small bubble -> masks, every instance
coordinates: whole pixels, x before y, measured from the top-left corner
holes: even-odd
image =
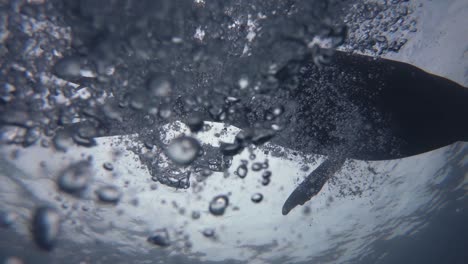
[[[192,163],[197,157],[201,149],[200,143],[195,138],[184,136],[182,136],[171,141],[170,145],[166,149],[166,153],[169,158],[174,162],[179,165],[188,165]]]
[[[267,142],[272,139],[275,135],[276,134],[272,131],[268,130],[264,131],[257,131],[253,137],[252,138],[252,143],[256,145],[261,145]]]
[[[56,63],[53,68],[54,73],[59,77],[65,79],[75,79],[81,76],[81,64],[79,58],[75,57],[66,57],[68,58],[63,58],[56,62]]]
[[[259,193],[255,193],[257,194],[253,194],[251,198],[252,202],[256,203],[260,203],[263,199],[263,195]]]
[[[147,87],[150,92],[151,95],[158,97],[166,97],[170,95],[172,91],[172,83],[169,77],[164,75],[165,74],[156,74],[148,81],[148,85]]]
[[[270,178],[272,174],[271,171],[267,171],[269,170],[265,171],[264,171],[262,175],[263,178],[265,179],[269,179]]]
[[[23,141],[22,144],[25,147],[31,146],[35,144],[40,137],[41,133],[39,129],[40,128],[35,127],[33,128],[29,128],[27,131]]]
[[[155,231],[155,232],[152,236],[148,237],[147,241],[152,244],[162,247],[167,247],[171,245],[170,240],[168,232],[166,229],[162,229]]]
[[[237,143],[238,142],[230,143],[226,143],[222,142],[220,146],[220,149],[223,155],[229,156],[233,156],[239,154],[243,149],[242,145]]]
[[[8,228],[8,227],[12,226],[17,219],[18,218],[17,214],[10,212],[0,212],[0,227]]]
[[[57,134],[53,137],[52,141],[54,146],[57,151],[66,152],[69,147],[73,145],[73,139],[72,139],[70,134],[62,130],[62,131],[57,132]]]
[[[276,116],[280,116],[284,111],[284,107],[282,106],[276,106],[278,107],[274,107],[272,110],[272,113]]]
[[[118,122],[123,122],[123,119],[120,113],[110,105],[108,104],[103,106],[103,112],[106,117],[112,120],[114,120]]]
[[[210,213],[216,216],[220,216],[224,214],[225,211],[229,204],[229,200],[227,196],[223,195],[219,195],[215,197],[212,200],[209,205],[209,209]]]
[[[200,212],[196,211],[193,211],[191,217],[192,215],[192,219],[195,219],[193,220],[199,219],[201,215]]]
[[[215,230],[211,228],[207,228],[203,230],[202,233],[205,237],[210,238],[214,237],[215,235]]]
[[[78,145],[85,147],[92,147],[96,145],[96,142],[94,138],[90,138],[84,137],[78,134],[78,133],[74,133],[72,137],[73,141]]]
[[[113,163],[107,162],[106,161],[103,165],[103,167],[105,170],[112,171],[114,168],[112,164]]]
[[[192,133],[194,133],[198,132],[202,130],[204,125],[204,121],[200,118],[202,117],[196,116],[195,115],[190,117],[189,117],[186,122],[186,124],[190,129]]]
[[[267,121],[272,121],[275,117],[272,113],[267,111],[265,114],[264,119]]]
[[[269,185],[270,181],[270,178],[263,178],[262,183],[263,186],[265,186]]]
[[[310,206],[305,206],[303,209],[303,214],[306,215],[310,215],[311,211],[311,210]]]
[[[106,203],[110,203],[114,204],[118,203],[122,195],[122,194],[118,188],[114,186],[104,186],[100,188],[96,191],[96,193],[100,201]]]
[[[271,126],[272,130],[277,131],[279,131],[283,129],[284,128],[280,125],[276,124],[272,124]]]
[[[59,233],[60,225],[60,217],[56,209],[50,207],[44,206],[36,209],[33,216],[32,226],[33,236],[35,242],[41,249],[49,251],[53,249],[56,243],[57,238]]]
[[[164,119],[168,119],[172,114],[172,113],[171,109],[167,106],[163,106],[160,110],[159,112],[159,116]]]
[[[44,139],[42,139],[41,142],[41,146],[44,148],[49,148],[50,146],[50,142]]]
[[[238,84],[240,89],[244,89],[248,87],[249,85],[249,81],[246,77],[242,77],[244,78],[239,79]]]
[[[139,94],[134,94],[131,98],[129,104],[130,102],[130,107],[135,110],[142,110],[145,106],[145,99],[146,99],[143,94],[137,93]]]
[[[237,168],[236,173],[240,178],[245,178],[247,176],[248,170],[247,166],[246,164],[242,164]]]
[[[79,161],[81,162],[74,163],[69,166],[61,172],[58,178],[57,183],[60,190],[73,195],[81,195],[83,191],[87,188],[89,183],[91,179],[91,172],[90,165],[88,161]]]
[[[230,105],[235,104],[241,101],[239,98],[231,96],[226,96],[224,100],[226,104]]]
[[[189,249],[193,247],[193,245],[191,241],[185,241],[185,243],[184,244],[187,249]]]
[[[219,107],[215,106],[213,106],[209,108],[208,111],[212,119],[219,122],[219,121],[223,121],[226,120],[227,116],[227,114],[224,108]]]
[[[201,175],[204,177],[207,177],[213,174],[213,173],[214,172],[209,169],[204,169],[201,171]]]
[[[253,163],[251,168],[252,168],[253,171],[259,171],[263,168],[263,164],[259,162],[254,162],[256,163]]]

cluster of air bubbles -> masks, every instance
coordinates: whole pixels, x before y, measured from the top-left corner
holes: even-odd
[[[278,117],[282,115],[285,110],[283,106],[280,105],[280,106],[273,107],[267,110],[265,114],[265,120],[267,121],[271,121]]]
[[[30,114],[26,112],[22,111],[12,111],[6,108],[0,116],[0,144],[14,144],[21,145],[24,147],[28,147],[33,145],[37,142],[40,137],[40,130],[35,122],[31,120],[32,118]]]
[[[168,167],[168,168],[161,171],[155,176],[152,177],[152,180],[177,189],[186,189],[190,187],[190,181],[191,171],[188,171],[177,168],[172,167]]]
[[[189,189],[192,172],[206,178],[214,172],[224,172],[231,166],[233,157],[254,146],[259,147],[281,135],[283,130],[296,121],[290,118],[295,110],[289,99],[300,87],[301,64],[309,59],[321,66],[330,62],[333,49],[345,42],[350,48],[375,48],[397,50],[406,42],[404,38],[395,36],[409,24],[408,31],[414,31],[414,23],[405,18],[411,11],[409,4],[401,3],[395,11],[387,4],[357,4],[347,16],[346,26],[324,20],[329,15],[326,7],[316,1],[280,2],[265,5],[264,0],[254,0],[245,5],[240,1],[227,1],[221,5],[215,1],[181,1],[161,1],[161,5],[147,4],[152,1],[130,2],[123,6],[114,1],[104,8],[109,15],[102,15],[101,5],[94,5],[92,0],[83,10],[77,10],[74,1],[52,1],[36,17],[21,9],[32,1],[10,1],[0,14],[7,18],[0,28],[0,52],[2,56],[0,74],[0,144],[15,144],[26,147],[40,142],[47,150],[72,153],[75,147],[95,147],[97,137],[119,135],[137,135],[130,140],[121,142],[141,157],[148,153],[155,155],[140,160],[150,170],[153,181],[178,189]],[[71,164],[58,173],[56,183],[60,191],[81,198],[90,187],[94,174],[89,161],[79,161]],[[34,239],[39,247],[50,251],[55,244],[59,230],[60,215],[57,210],[49,207],[40,207],[34,211],[32,230]],[[219,149],[204,148],[196,137],[209,129],[206,121],[224,122],[242,128],[233,141],[221,143]],[[92,190],[101,204],[117,205],[123,196],[122,191],[110,182]],[[238,177],[245,178],[250,171],[262,173],[262,185],[269,185],[271,177],[267,162],[252,162],[251,166],[243,162],[234,172]],[[165,133],[164,125],[174,121],[182,121],[191,131],[166,143],[158,133]],[[230,199],[225,195],[218,195],[209,202],[209,212],[216,216],[224,215]],[[164,229],[157,231],[148,238],[148,242],[163,247],[170,245],[168,232]],[[171,162],[169,166],[153,169],[160,153]],[[114,163],[104,162],[101,167],[108,171],[114,171]],[[145,144],[145,149],[131,148],[134,140]],[[1,226],[8,226],[11,221],[4,214],[0,220]],[[260,202],[264,196],[258,193],[250,197],[253,202]],[[192,219],[200,219],[200,212],[196,211],[191,214]],[[45,22],[31,26],[39,18]],[[253,152],[249,156],[252,161],[257,158]],[[203,234],[209,237],[214,236],[214,232]],[[348,33],[351,39],[345,41]]]
[[[244,150],[244,148],[252,144],[256,146],[262,145],[271,140],[276,134],[273,130],[269,129],[248,129],[242,131],[237,134],[233,143],[228,143],[222,142],[220,148],[223,155],[229,156],[233,156],[238,154]]]
[[[350,28],[345,47],[350,50],[357,50],[374,53],[379,55],[388,52],[397,52],[405,45],[410,34],[417,31],[417,23],[415,19],[410,17],[414,8],[410,1],[362,1],[362,2],[354,4],[346,15],[344,21]]]

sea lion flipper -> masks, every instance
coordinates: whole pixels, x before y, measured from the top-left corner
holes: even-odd
[[[345,159],[339,158],[329,158],[321,164],[313,171],[309,174],[306,178],[291,194],[287,199],[284,204],[282,208],[282,214],[286,215],[293,209],[298,205],[302,205],[313,197],[318,194],[324,185],[328,180],[337,170],[341,168],[344,163]]]

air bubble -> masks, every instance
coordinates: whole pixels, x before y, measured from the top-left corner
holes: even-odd
[[[200,218],[201,215],[200,212],[196,211],[193,211],[191,217],[192,215],[192,219],[196,220]]]
[[[33,236],[35,242],[41,249],[49,251],[53,249],[56,243],[57,238],[59,234],[60,224],[60,217],[57,210],[50,207],[44,206],[36,209],[33,216],[32,226]]]
[[[162,74],[155,74],[148,82],[147,88],[152,96],[161,97],[166,97],[170,95],[172,91],[172,83],[170,79],[166,76]]]
[[[284,107],[282,106],[276,106],[278,107],[274,107],[272,110],[272,113],[276,116],[280,116],[284,111]]]
[[[229,200],[227,196],[223,195],[219,195],[215,197],[212,200],[209,205],[209,209],[210,213],[216,216],[220,216],[224,214],[226,209],[227,208],[229,204]]]
[[[239,79],[238,84],[240,89],[246,89],[249,85],[249,81],[246,77],[242,77],[244,78]]]
[[[215,235],[215,230],[211,228],[207,228],[203,230],[202,233],[205,237],[210,238],[214,237]]]
[[[224,142],[220,144],[220,149],[223,155],[229,156],[233,156],[239,154],[243,149],[242,145],[236,142],[232,143],[224,143]]]
[[[237,176],[239,176],[241,178],[245,178],[247,176],[248,170],[247,166],[245,164],[241,164],[241,166],[240,164],[236,171]]]
[[[159,113],[159,117],[163,118],[164,119],[168,119],[172,114],[172,113],[171,109],[167,106],[163,106],[160,110]]]
[[[0,212],[0,227],[8,228],[8,227],[12,226],[17,219],[18,217],[18,215],[14,213],[10,212]]]
[[[88,185],[92,178],[91,173],[90,165],[88,161],[81,161],[70,165],[60,173],[57,182],[58,187],[63,191],[70,194],[75,195],[80,195],[87,189]]]
[[[264,171],[262,175],[263,178],[265,179],[269,179],[270,178],[272,174],[271,171]]]
[[[201,148],[200,143],[195,138],[184,136],[182,136],[171,141],[170,145],[166,149],[166,153],[169,158],[174,162],[179,165],[188,165],[192,163],[196,159],[199,152]]]
[[[112,171],[114,169],[113,164],[109,162],[105,162],[103,165],[103,167],[105,170]]]
[[[264,131],[257,131],[253,137],[252,138],[252,143],[256,145],[261,145],[267,142],[272,139],[275,135],[276,134],[272,131],[268,130]]]
[[[59,59],[61,60],[57,61],[53,68],[54,73],[59,77],[65,79],[75,79],[80,77],[81,75],[81,63],[78,57],[67,57],[67,58]]]
[[[204,121],[198,116],[192,116],[187,119],[186,124],[190,129],[192,133],[194,133],[198,132],[202,130],[204,125]]]
[[[253,171],[258,171],[262,170],[263,166],[263,164],[259,162],[254,162],[256,163],[253,163],[251,168],[252,168]]]
[[[122,195],[122,194],[118,188],[114,186],[104,186],[100,188],[96,191],[96,193],[98,197],[101,202],[106,203],[114,204],[118,203]]]
[[[257,193],[253,195],[252,196],[251,198],[252,202],[256,203],[260,203],[263,199],[263,195],[259,193]]]
[[[262,181],[262,185],[265,186],[269,185],[270,181],[270,178],[263,178]]]
[[[167,247],[171,245],[170,240],[168,232],[166,229],[156,230],[155,232],[152,236],[148,237],[147,241],[152,244],[162,247]]]

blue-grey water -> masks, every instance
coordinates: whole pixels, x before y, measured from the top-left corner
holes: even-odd
[[[139,161],[147,156],[152,157],[138,135],[97,137],[95,147],[83,148],[43,132],[38,140],[32,129],[33,146],[23,147],[27,140],[22,138],[26,126],[8,126],[0,131],[0,261],[3,263],[468,263],[468,143],[461,142],[422,154],[397,160],[370,162],[347,159],[344,165],[314,198],[285,216],[280,213],[286,198],[302,180],[327,157],[295,152],[272,144],[246,150],[233,158],[232,164],[226,171],[207,171],[207,176],[191,175],[190,188],[176,188],[154,181],[150,169]],[[61,1],[0,1],[0,66],[1,66],[2,103],[16,100],[21,103],[11,104],[21,110],[24,105],[36,106],[38,98],[44,102],[37,112],[71,105],[69,102],[81,98],[97,97],[96,102],[106,99],[106,94],[91,94],[88,88],[54,77],[50,70],[55,61],[69,53],[70,46],[75,45],[72,35],[87,32],[88,27],[101,29],[107,21],[123,27],[111,34],[111,40],[117,42],[131,33],[119,20],[105,13],[106,7],[93,6],[93,1],[84,1],[91,11],[81,10],[83,17],[95,18],[94,22],[71,29],[54,5]],[[468,78],[468,28],[461,26],[467,23],[468,4],[465,1],[365,1],[378,3],[374,10],[360,9],[364,1],[350,1],[357,5],[343,5],[345,11],[340,9],[340,1],[329,1],[332,11],[350,26],[349,41],[341,49],[408,62],[437,75],[444,76],[466,86]],[[215,26],[203,20],[207,28],[197,27],[192,35],[197,42],[217,33],[228,38],[219,45],[209,46],[206,71],[217,72],[217,55],[224,54],[223,45],[229,45],[228,55],[242,57],[255,56],[256,42],[252,41],[261,38],[262,23],[282,7],[275,8],[267,3],[256,2],[258,6],[249,7],[243,2],[225,11],[226,18],[215,21]],[[136,52],[125,59],[113,61],[115,67],[100,65],[105,68],[97,79],[93,68],[77,69],[85,85],[127,86],[125,80],[136,82],[146,67],[158,68],[161,61],[179,71],[187,70],[171,59],[177,58],[178,51],[138,37],[147,35],[137,31],[135,41],[129,41]],[[219,141],[231,141],[239,129],[221,122],[208,122],[211,129],[197,134],[196,140],[206,145],[219,146]],[[378,37],[391,19],[396,25],[394,32],[391,27],[384,34],[389,42],[406,43],[399,50],[391,52],[383,44],[368,44],[364,36]],[[165,142],[189,130],[176,120],[170,120],[174,126],[166,126]],[[229,204],[219,215],[208,208],[214,197],[225,195],[229,200]],[[254,75],[247,75],[234,82],[240,89],[251,89]],[[72,122],[78,110],[89,109],[89,105],[68,107],[71,116],[59,116]],[[51,252],[40,248],[40,241],[51,237],[56,241]],[[37,215],[37,208],[46,207],[56,210],[46,216]],[[134,76],[114,75],[122,64]],[[238,167],[248,161],[246,178],[240,178]],[[262,174],[267,170],[272,172],[271,182],[265,186]],[[224,32],[213,32],[217,23],[230,24]],[[77,75],[73,64],[58,75]],[[193,152],[185,152],[181,162],[191,160]],[[252,169],[253,163],[268,164],[268,168]],[[273,30],[288,32],[291,28],[274,25]],[[184,46],[180,55],[192,55],[192,50]],[[205,8],[205,1],[193,1],[197,8]],[[161,55],[158,51],[167,52],[167,56],[153,61],[150,59]],[[131,16],[122,18],[123,23],[138,19]],[[170,40],[176,47],[182,40],[175,37]],[[197,87],[202,95],[204,88],[202,80]],[[166,88],[154,92],[160,95],[168,93]],[[69,169],[78,163],[83,171]],[[196,82],[190,78],[178,80],[185,83]],[[67,151],[62,153],[57,146],[66,145]],[[308,23],[316,22],[314,19],[299,17]],[[165,117],[163,105],[157,115]],[[21,137],[25,142],[9,144]],[[213,206],[224,207],[224,199]],[[45,120],[57,122],[56,115]],[[168,32],[178,32],[179,28],[168,29]],[[188,65],[192,58],[181,59]],[[139,109],[138,99],[132,107]],[[84,32],[70,32],[78,28]],[[106,55],[105,49],[96,51]],[[254,58],[267,61],[264,56]],[[187,173],[188,168],[177,173]],[[284,50],[285,58],[290,50]],[[159,20],[161,13],[155,12]]]
[[[16,218],[11,227],[2,230],[2,257],[20,256],[30,263],[42,258],[44,263],[62,263],[71,259],[74,264],[83,261],[108,263],[112,260],[121,263],[150,263],[157,260],[163,263],[240,263],[244,262],[255,263],[392,263],[409,261],[413,263],[462,263],[466,256],[466,243],[468,147],[462,142],[451,146],[417,156],[395,161],[373,162],[350,161],[351,172],[344,169],[336,175],[338,183],[329,185],[307,205],[308,211],[296,210],[286,217],[282,216],[279,209],[284,198],[294,186],[294,175],[300,175],[295,161],[269,157],[271,166],[277,177],[268,188],[262,189],[255,185],[255,175],[247,181],[231,178],[224,179],[221,172],[207,179],[205,188],[197,194],[193,189],[176,191],[171,188],[160,185],[157,190],[150,189],[141,169],[133,168],[132,157],[123,158],[113,170],[127,172],[121,180],[130,180],[123,201],[115,207],[102,206],[99,202],[79,200],[57,194],[53,183],[54,175],[48,175],[47,170],[53,170],[54,163],[43,169],[34,167],[24,171],[18,168],[30,159],[26,153],[13,162],[2,158],[2,211],[15,212]],[[28,221],[31,216],[30,207],[44,203],[51,204],[61,209],[63,217],[59,246],[52,252],[46,253],[39,251],[30,239]],[[207,202],[218,190],[233,192],[229,202],[241,208],[237,211],[230,208],[219,218],[208,213]],[[147,234],[161,227],[167,227],[180,249],[158,249],[145,241]],[[351,189],[362,188],[360,195],[337,195],[341,184]],[[254,193],[257,188],[264,194],[264,200],[258,204],[251,203],[249,193]],[[183,215],[171,204],[160,204],[163,199],[167,201],[175,200],[187,211]],[[210,227],[216,231],[216,238],[206,238],[201,232]],[[200,210],[200,219],[192,219],[191,210]],[[185,235],[189,236],[192,247],[184,249]],[[95,162],[99,164],[100,155],[95,153]],[[97,177],[110,177],[105,173],[98,173]],[[133,204],[133,199],[138,199],[138,205]],[[100,151],[106,154],[104,145]]]

